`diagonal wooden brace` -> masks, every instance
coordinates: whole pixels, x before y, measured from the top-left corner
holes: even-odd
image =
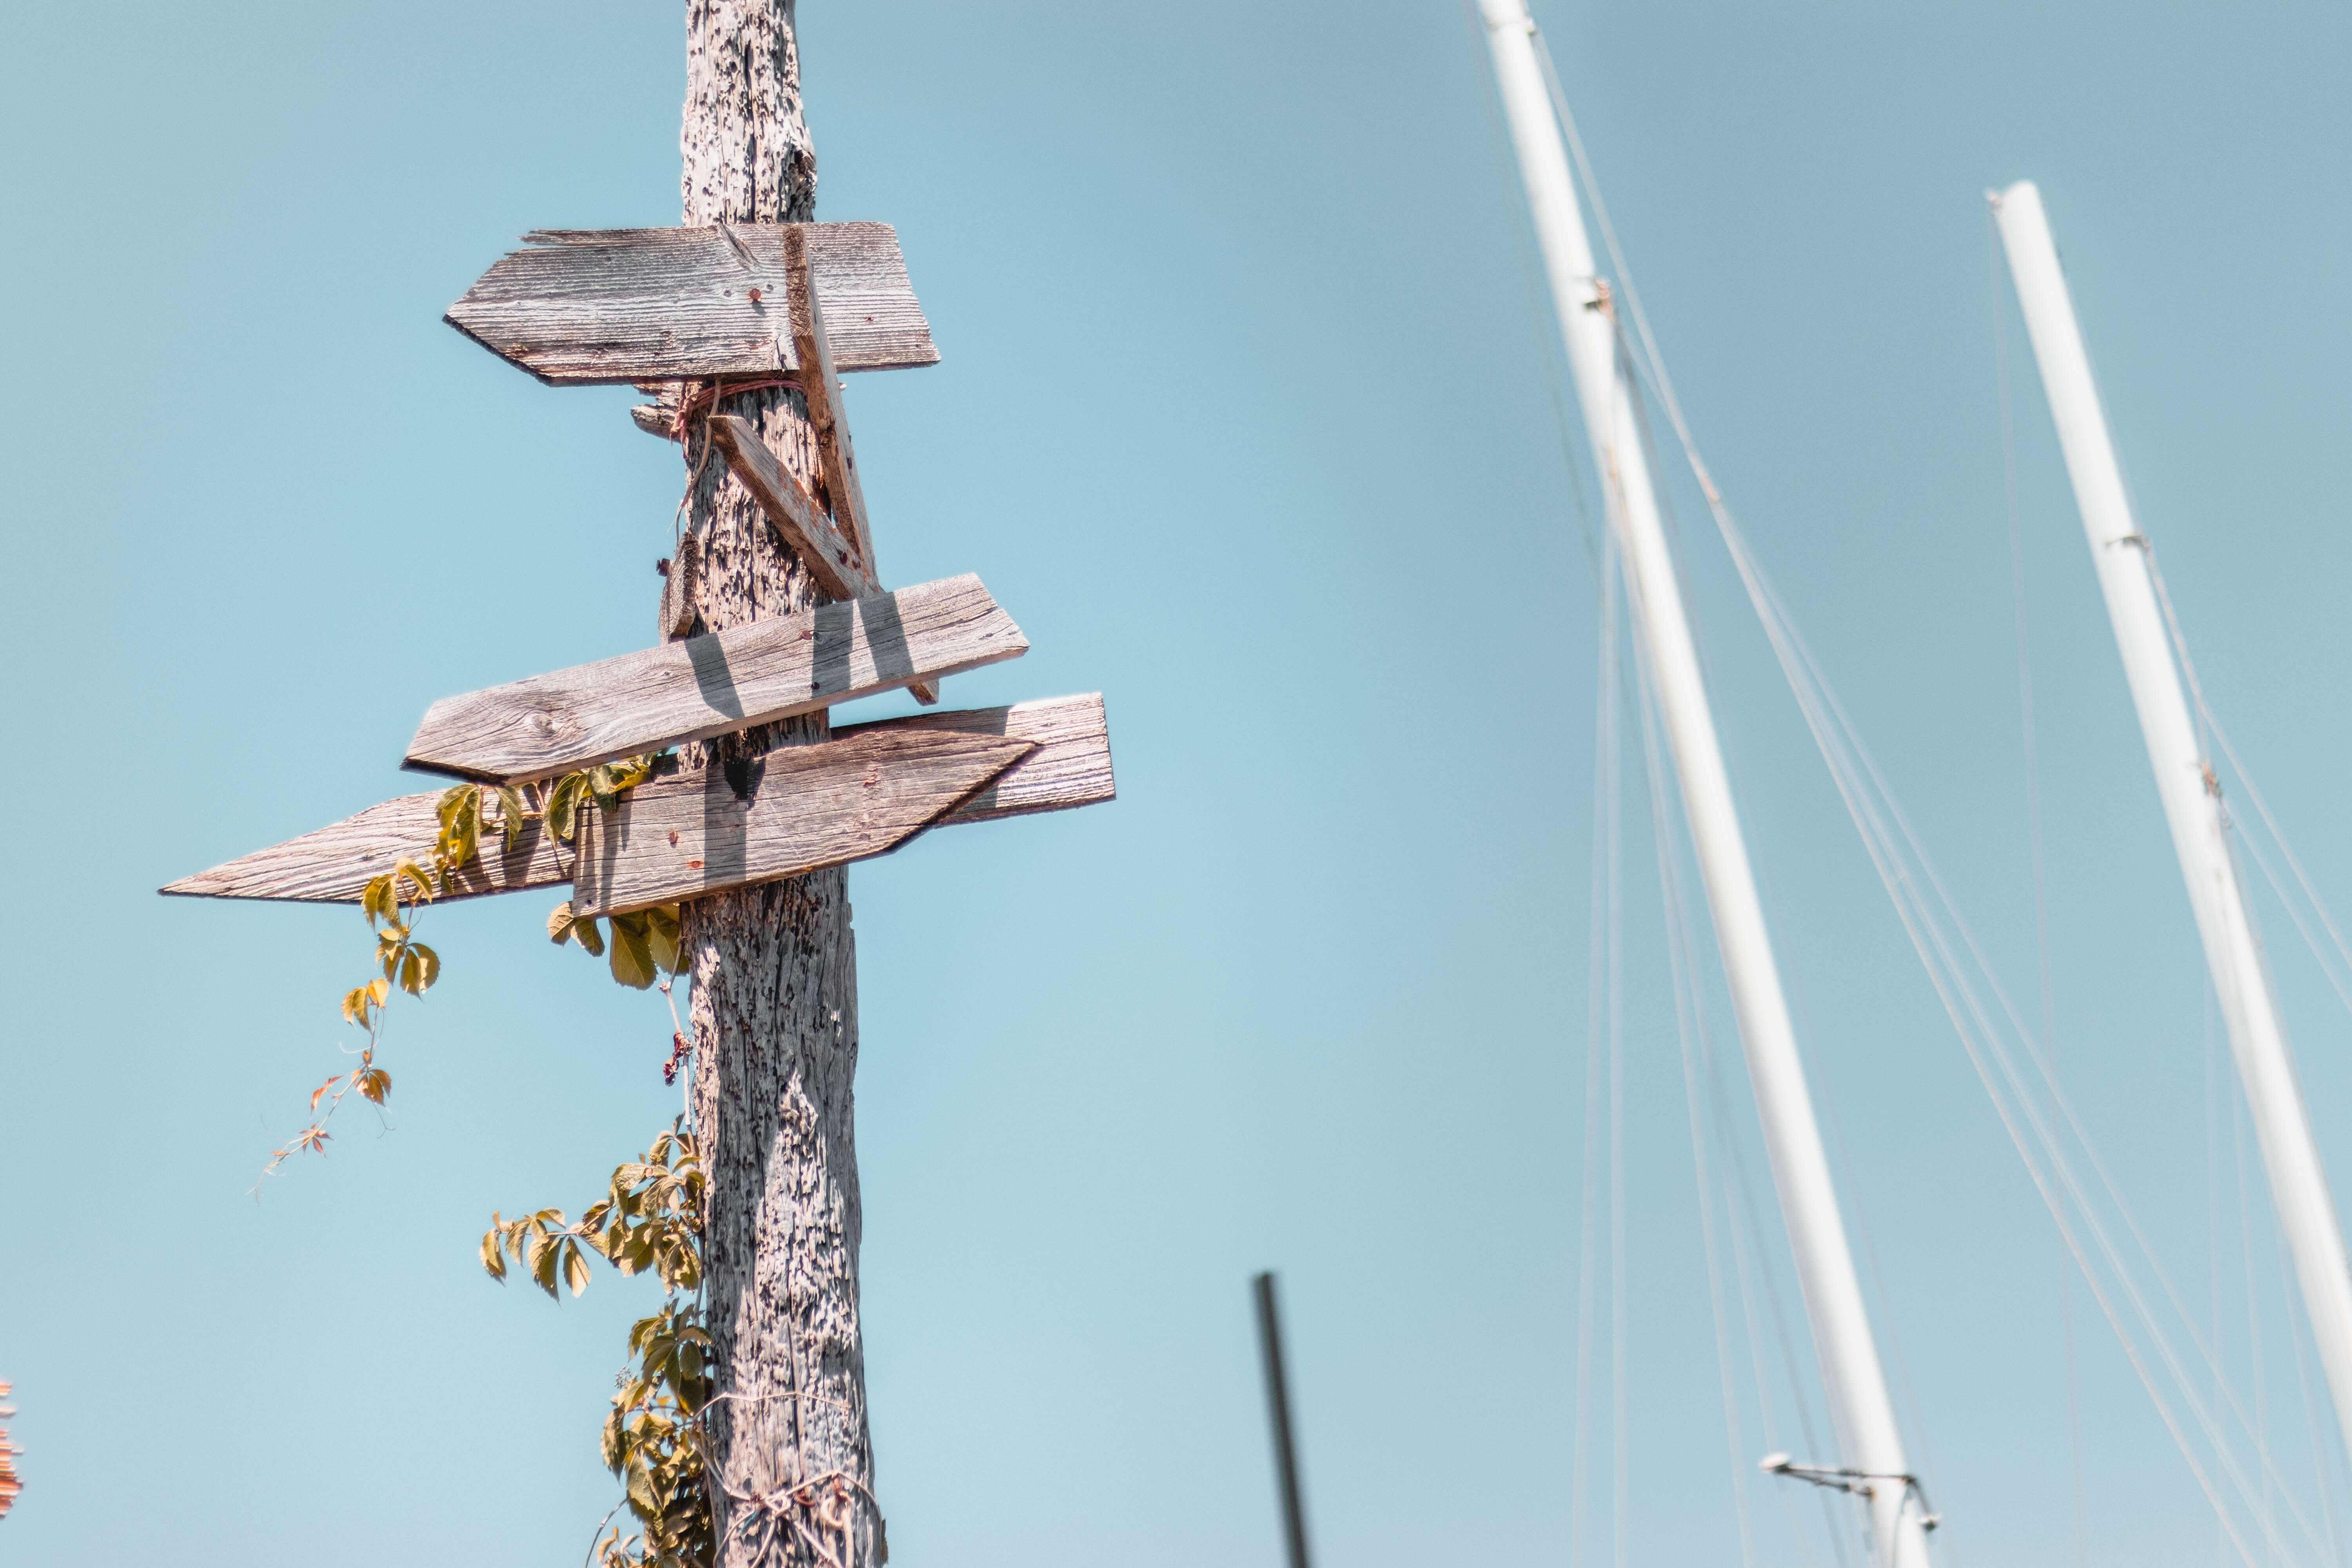
[[[868,518],[842,397],[842,388],[822,306],[806,226],[792,225],[782,230],[782,255],[787,284],[790,326],[802,390],[819,451],[819,467],[837,532],[848,543],[868,580],[880,582]],[[936,703],[940,697],[935,684],[919,681],[908,688],[920,703]]]

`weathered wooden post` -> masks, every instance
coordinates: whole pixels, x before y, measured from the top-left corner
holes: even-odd
[[[733,1517],[745,1509],[807,1511],[784,1483],[838,1473],[856,1488],[848,1568],[866,1568],[877,1553],[858,1285],[861,1208],[854,1133],[854,1080],[858,1051],[856,950],[844,868],[693,900],[683,907],[682,933],[691,957],[696,1121],[710,1186],[704,1247],[709,1315],[723,1399],[707,1424],[721,1568],[807,1560],[801,1530],[756,1528]],[[814,217],[817,167],[803,110],[793,0],[688,0],[687,14],[687,86],[681,130],[683,222],[688,225],[806,222]],[[688,429],[686,461],[700,477],[687,509],[691,608],[715,631],[811,605],[817,588],[808,569],[772,542],[761,506],[714,451],[708,424]],[[779,387],[725,399],[790,472],[814,490],[822,468],[803,395]],[[827,733],[824,713],[685,750],[689,770]]]
[[[416,903],[570,885],[548,928],[558,941],[611,921],[614,976],[641,988],[655,979],[651,931],[676,908],[678,958],[691,976],[694,1135],[706,1180],[698,1261],[716,1391],[708,1405],[663,1372],[709,1483],[719,1568],[869,1568],[885,1555],[866,1410],[857,1273],[861,1220],[852,1109],[858,1040],[855,953],[845,868],[941,826],[1086,806],[1115,795],[1103,701],[1094,694],[830,727],[829,706],[899,687],[933,704],[943,678],[1024,653],[1022,632],[971,574],[889,590],[879,576],[838,373],[926,365],[939,359],[888,225],[814,223],[814,163],[801,110],[792,0],[688,0],[682,227],[532,233],[450,307],[448,323],[549,384],[636,383],[660,400],[633,412],[639,427],[682,443],[688,489],[660,601],[657,646],[436,701],[408,744],[407,765],[467,781],[448,791],[405,796],[165,887],[167,894],[363,903],[385,975],[345,997],[344,1015],[370,1029],[394,979],[420,995],[438,967],[407,947]],[[370,1052],[349,1081],[379,1103],[387,1084]],[[549,1289],[556,1254],[516,1241]],[[673,1501],[643,1498],[630,1482],[640,1518],[671,1521]],[[587,1218],[564,1232],[583,1286]],[[485,1238],[484,1265],[504,1278],[496,1237]],[[324,1146],[320,1122],[289,1148]],[[457,829],[496,813],[497,833]],[[628,784],[603,766],[628,757]]]

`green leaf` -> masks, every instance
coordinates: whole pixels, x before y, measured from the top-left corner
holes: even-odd
[[[528,814],[520,792],[511,785],[499,785],[498,789],[506,848],[510,853],[519,847],[527,819]]]
[[[586,774],[572,772],[561,777],[551,789],[545,813],[545,819],[550,831],[558,841],[570,842],[575,836],[577,809],[586,783]]]
[[[598,921],[592,917],[578,920],[572,930],[572,935],[592,957],[602,957],[605,952],[605,943]]]
[[[644,911],[646,921],[651,955],[659,967],[674,974],[683,972],[684,957],[680,943],[680,913],[678,905],[656,906]]]
[[[443,794],[436,808],[442,827],[436,843],[436,857],[444,874],[463,867],[474,858],[478,844],[484,787],[477,784],[456,785]]]
[[[614,916],[611,920],[613,938],[610,965],[613,976],[619,984],[641,990],[650,987],[657,977],[646,914],[642,911]]]

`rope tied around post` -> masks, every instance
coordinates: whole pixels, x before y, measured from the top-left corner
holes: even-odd
[[[828,1568],[848,1568],[855,1560],[855,1499],[862,1498],[875,1521],[877,1562],[887,1562],[887,1530],[882,1513],[870,1490],[846,1472],[837,1469],[802,1480],[784,1482],[763,1492],[725,1484],[725,1495],[740,1508],[729,1519],[728,1536],[749,1543],[757,1560],[770,1561],[779,1544],[779,1533],[788,1526]],[[828,1543],[827,1535],[839,1540],[841,1552],[837,1557]]]

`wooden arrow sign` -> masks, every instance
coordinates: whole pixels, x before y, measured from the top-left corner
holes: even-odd
[[[159,890],[167,895],[301,901],[357,902],[369,880],[391,872],[404,858],[429,868],[438,831],[436,806],[443,792],[437,790],[388,800],[340,822],[164,886]],[[485,831],[475,860],[457,873],[445,900],[569,883],[573,852],[545,836],[536,819],[527,824],[517,849],[508,852],[501,832]]]
[[[1027,641],[975,576],[968,574],[741,626],[438,701],[430,708],[412,742],[405,762],[414,768],[500,783],[541,779],[593,763],[726,733],[863,696],[1018,657]]]
[[[741,793],[724,771],[713,769],[650,780],[632,790],[614,813],[590,812],[583,817],[572,905],[582,915],[611,915],[887,854],[1034,751],[1034,743],[983,734],[871,730],[846,739],[769,752],[755,766]]]
[[[800,366],[789,310],[783,234],[790,228],[803,229],[837,370],[847,372],[929,365],[940,358],[910,286],[895,234],[886,223],[857,223],[537,232],[525,236],[525,248],[504,256],[451,308],[444,320],[493,352],[549,384],[624,383],[779,373]]]
[[[1096,693],[991,709],[918,715],[845,729],[835,740],[790,752],[816,756],[870,736],[949,732],[1017,742],[1024,752],[1011,765],[931,823],[942,826],[1072,808],[1114,799],[1116,790],[1102,699]],[[404,858],[428,864],[438,826],[434,809],[441,793],[436,790],[385,802],[336,824],[163,887],[165,894],[217,898],[357,902],[366,883]],[[571,881],[575,852],[546,842],[533,822],[511,853],[496,832],[484,835],[478,859],[460,871],[446,899],[565,885]],[[847,859],[870,839],[853,821],[847,837],[835,847]],[[861,759],[854,775],[861,780],[867,753],[842,752]],[[761,792],[772,788],[772,777],[762,774]]]
[[[875,731],[955,732],[995,736],[1032,742],[1036,749],[943,818],[943,823],[970,823],[1077,807],[1115,799],[1116,788],[1103,698],[1097,693],[985,709],[928,713],[835,729],[835,737],[850,737]]]

